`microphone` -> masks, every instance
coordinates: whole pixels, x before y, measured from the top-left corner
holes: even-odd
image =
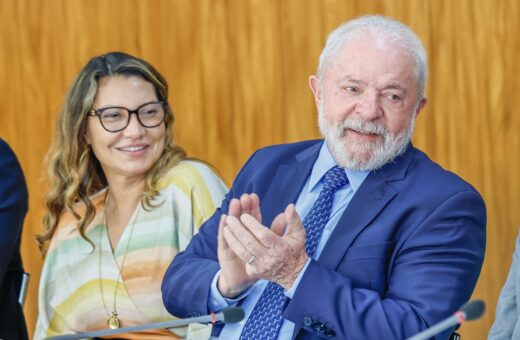
[[[481,317],[485,310],[485,303],[481,300],[475,300],[465,304],[456,312],[448,318],[419,333],[412,337],[406,340],[426,340],[448,329],[464,322],[473,320],[477,319]]]
[[[214,324],[218,322],[231,323],[237,323],[244,319],[245,313],[241,307],[229,307],[216,314],[212,313],[208,315],[183,319],[160,322],[134,326],[124,327],[116,329],[109,329],[87,332],[49,337],[44,340],[72,340],[99,337],[146,330],[174,328],[188,325],[191,323],[210,323]]]

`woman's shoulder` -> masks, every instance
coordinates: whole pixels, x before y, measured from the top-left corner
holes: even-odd
[[[195,188],[200,186],[221,188],[226,186],[225,185],[214,169],[205,163],[197,160],[183,160],[165,173],[159,181],[159,190],[172,186],[183,188]]]
[[[78,219],[75,215],[83,216],[86,209],[82,204],[77,203],[74,208],[74,212],[67,209],[61,213],[58,224],[54,233],[48,250],[49,252],[64,242],[76,239],[81,238],[78,229]],[[103,208],[105,195],[105,188],[99,192],[91,196],[90,199],[98,212]],[[99,217],[96,213],[94,219],[86,229],[87,234],[92,225],[96,225],[98,221]]]

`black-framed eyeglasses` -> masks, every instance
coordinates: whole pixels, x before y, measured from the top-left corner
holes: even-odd
[[[107,107],[99,109],[92,109],[88,111],[88,116],[97,116],[103,128],[107,131],[112,132],[116,132],[124,130],[129,125],[131,114],[136,114],[139,123],[146,128],[152,128],[158,126],[163,123],[166,113],[166,103],[162,101],[153,101],[140,105],[137,109],[133,110],[123,107]]]

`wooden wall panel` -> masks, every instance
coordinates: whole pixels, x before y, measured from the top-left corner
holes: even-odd
[[[0,135],[10,143],[19,156],[28,181],[30,193],[30,211],[26,221],[22,244],[23,258],[32,278],[25,313],[32,334],[37,313],[37,287],[42,261],[32,236],[41,231],[42,201],[45,191],[43,158],[51,140],[55,120],[66,90],[80,68],[90,57],[107,51],[120,50],[141,56],[156,66],[171,83],[171,104],[177,116],[176,139],[194,156],[208,160],[219,168],[228,185],[250,153],[264,145],[319,137],[312,97],[307,84],[308,76],[315,71],[318,57],[328,32],[342,22],[357,15],[375,13],[393,16],[410,25],[423,40],[429,54],[430,78],[427,90],[429,104],[418,120],[414,142],[443,166],[454,171],[476,186],[485,198],[488,208],[488,245],[485,265],[474,296],[487,301],[488,311],[482,320],[464,326],[462,332],[465,339],[484,339],[493,320],[496,300],[507,273],[520,220],[519,173],[520,85],[517,79],[520,74],[520,35],[518,29],[520,6],[517,0],[389,0],[385,1],[305,0],[47,0],[0,0],[0,90],[1,96]]]

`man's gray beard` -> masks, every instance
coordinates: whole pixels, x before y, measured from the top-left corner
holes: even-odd
[[[390,134],[386,128],[381,124],[374,122],[366,121],[353,117],[347,118],[338,126],[331,126],[323,114],[323,107],[321,107],[318,116],[318,123],[320,131],[327,143],[329,150],[336,161],[341,167],[357,171],[368,171],[375,170],[392,161],[407,149],[412,137],[415,121],[415,108],[412,120],[406,129],[402,133],[395,135]],[[383,136],[383,141],[369,142],[358,142],[350,139],[345,133],[347,128],[368,133],[374,133]]]

